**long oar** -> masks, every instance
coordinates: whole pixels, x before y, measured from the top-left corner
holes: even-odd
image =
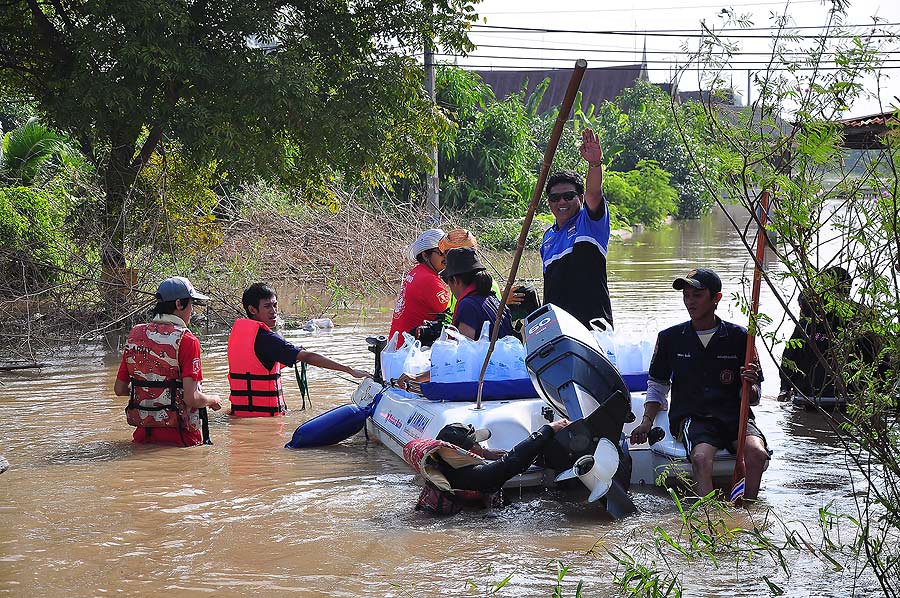
[[[587,65],[585,59],[578,59],[576,63],[552,133],[545,152],[542,166],[517,242],[516,250],[507,281],[500,302],[490,341],[489,347],[480,371],[477,392],[476,409],[480,409],[481,405],[484,379],[489,360],[498,337],[503,313],[513,286],[528,234],[534,215],[542,195],[544,185],[553,161],[562,131],[570,113]]]
[[[764,262],[767,242],[766,228],[769,205],[769,191],[763,191],[760,200],[759,226],[757,235],[756,250],[756,257],[752,287],[749,322],[744,369],[748,368],[755,358],[755,328],[759,305],[759,299],[761,283],[761,269]],[[742,504],[745,486],[745,469],[744,456],[752,386],[747,380],[742,380],[742,390],[736,460],[732,481],[731,502],[737,506]]]

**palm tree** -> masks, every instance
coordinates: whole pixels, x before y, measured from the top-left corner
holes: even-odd
[[[42,165],[55,156],[59,156],[67,162],[75,153],[64,137],[40,122],[37,117],[32,117],[22,126],[15,129],[4,135],[0,144],[0,179],[26,184],[30,183],[38,173]]]

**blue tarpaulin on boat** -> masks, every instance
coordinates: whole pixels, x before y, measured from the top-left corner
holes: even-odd
[[[501,381],[484,381],[481,400],[490,401],[529,398],[534,398],[538,397],[530,378],[524,378]],[[478,381],[470,382],[442,383],[427,382],[421,385],[422,393],[427,399],[451,402],[457,402],[476,401]]]
[[[534,398],[538,396],[530,378],[517,379],[500,381],[485,381],[481,400],[490,401],[529,398]],[[475,401],[477,393],[477,380],[467,382],[445,383],[428,382],[421,385],[422,393],[427,399],[449,402],[458,402]],[[641,392],[647,390],[648,373],[639,373],[637,374],[626,374],[622,376],[630,392]]]

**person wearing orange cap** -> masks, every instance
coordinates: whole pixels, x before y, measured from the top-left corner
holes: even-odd
[[[478,250],[478,246],[476,238],[469,230],[460,228],[449,231],[439,242],[439,248],[445,256],[450,250],[468,247]],[[511,307],[521,304],[525,298],[525,287],[514,287],[506,304]],[[447,310],[446,323],[451,323],[457,300],[455,295],[451,295]],[[502,296],[502,292],[496,280],[493,281],[491,290],[498,299]],[[538,305],[534,305],[532,309],[536,309]]]

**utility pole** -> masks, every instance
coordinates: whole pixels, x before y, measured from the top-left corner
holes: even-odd
[[[748,68],[747,73],[747,97],[746,104],[749,108],[751,105],[751,72]]]
[[[438,159],[438,152],[437,141],[431,147],[431,158],[432,166],[426,177],[426,212],[432,226],[437,226],[440,221],[439,186]],[[425,42],[424,55],[424,65],[425,89],[429,99],[432,104],[436,103],[435,82],[434,53],[433,43],[430,39]]]

